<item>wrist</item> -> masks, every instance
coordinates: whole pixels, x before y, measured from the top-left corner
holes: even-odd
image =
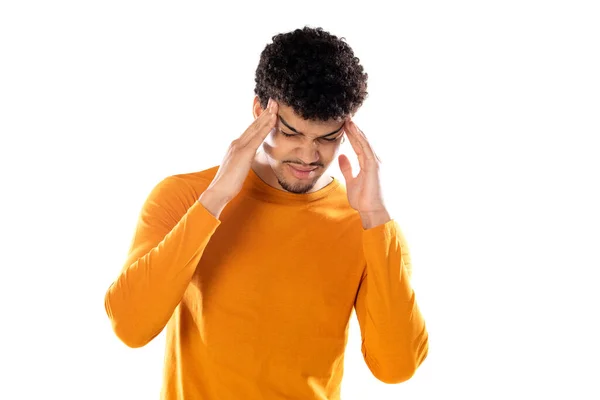
[[[216,218],[218,219],[221,213],[230,200],[209,189],[206,189],[200,196],[198,200],[204,207],[208,211]]]
[[[388,222],[392,219],[389,213],[386,209],[376,211],[370,212],[359,212],[362,224],[364,229],[370,229]]]

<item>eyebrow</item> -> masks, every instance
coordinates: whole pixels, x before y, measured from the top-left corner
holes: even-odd
[[[302,133],[298,131],[287,123],[281,116],[282,115],[278,115],[279,118],[282,123],[289,129],[294,132],[298,134],[303,135]],[[330,136],[339,132],[344,126],[343,124],[341,127],[336,130],[332,132],[318,137],[319,138],[324,138]]]

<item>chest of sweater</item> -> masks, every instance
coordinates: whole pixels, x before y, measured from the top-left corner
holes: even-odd
[[[212,237],[201,258],[183,301],[189,320],[185,324],[196,331],[206,349],[218,362],[243,370],[245,365],[252,365],[252,371],[259,372],[261,365],[280,368],[293,368],[297,374],[308,373],[329,377],[333,364],[342,356],[346,339],[348,323],[365,266],[360,231],[353,220],[332,214],[303,208],[295,212],[259,209],[236,213],[235,208],[222,218],[222,224]]]
[[[307,331],[328,335],[343,335],[347,320],[352,309],[364,267],[361,238],[356,232],[338,221],[322,219],[307,212],[294,215],[286,215],[284,220],[275,216],[269,220],[253,217],[239,218],[233,223],[223,222],[205,250],[192,281],[199,298],[189,300],[201,302],[202,314],[209,319],[212,312],[222,315],[230,314],[232,318],[239,317],[246,323],[265,329],[271,328],[283,331]]]
[[[355,221],[349,218],[337,217],[326,211],[305,209],[296,210],[258,208],[254,209],[232,208],[228,215],[224,215],[221,225],[211,239],[203,254],[185,299],[204,319],[206,324],[217,325],[224,316],[228,317],[228,324],[239,320],[240,328],[249,332],[268,330],[289,334],[300,332],[308,334],[342,337],[352,309],[364,267],[360,230],[356,229]]]

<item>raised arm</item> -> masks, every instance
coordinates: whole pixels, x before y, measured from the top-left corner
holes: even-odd
[[[130,347],[141,347],[148,343],[161,332],[184,295],[207,244],[220,223],[219,216],[226,205],[240,192],[258,148],[275,125],[278,106],[276,102],[269,100],[269,107],[257,117],[241,136],[232,142],[214,178],[198,199],[190,198],[176,176],[169,177],[159,183],[149,195],[142,209],[129,253],[119,276],[109,288],[105,296],[105,308],[117,336]],[[194,204],[186,209],[185,204]]]
[[[351,207],[359,212],[363,228],[363,249],[366,265],[355,303],[356,314],[361,328],[363,356],[372,373],[380,380],[387,383],[398,383],[408,380],[427,356],[428,350],[428,335],[423,317],[417,305],[414,292],[410,284],[411,267],[408,247],[399,228],[388,212],[383,199],[380,175],[380,162],[366,136],[349,118],[345,124],[345,132],[358,158],[360,170],[357,176],[353,175],[351,163],[344,154],[339,157],[340,168],[347,183],[348,200]]]

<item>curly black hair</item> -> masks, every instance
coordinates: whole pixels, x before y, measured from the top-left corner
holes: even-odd
[[[367,82],[368,74],[364,72],[359,60],[344,38],[339,38],[319,28],[306,27],[271,37],[273,42],[267,45],[262,52],[255,76],[255,93],[259,98],[262,108],[266,108],[269,97],[292,108],[296,114],[307,120],[319,121],[338,120],[354,114],[363,103],[367,96]]]

